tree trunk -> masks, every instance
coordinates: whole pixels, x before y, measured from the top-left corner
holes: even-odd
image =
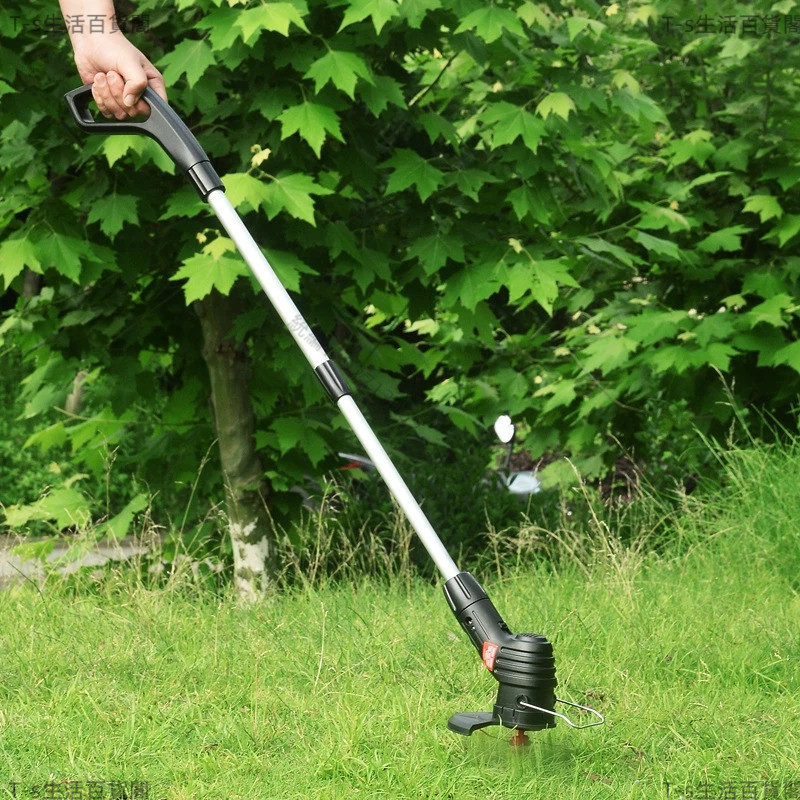
[[[76,416],[80,414],[82,409],[82,404],[84,392],[84,385],[87,374],[84,370],[79,370],[74,378],[71,393],[67,395],[65,403],[65,411],[70,415]]]
[[[42,276],[27,268],[25,271],[23,281],[23,297],[27,298],[31,298],[39,295],[41,290]]]
[[[254,446],[254,416],[249,390],[249,359],[245,348],[237,345],[232,337],[232,326],[236,312],[234,300],[214,292],[193,304],[201,324],[203,339],[203,354],[208,370],[221,465],[226,489],[228,526],[234,557],[234,585],[240,598],[253,602],[266,593],[274,566],[274,552],[271,526],[266,507],[266,487],[261,480],[262,468]]]

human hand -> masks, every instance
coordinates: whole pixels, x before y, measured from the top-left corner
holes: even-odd
[[[90,34],[82,38],[73,38],[74,58],[79,74],[85,84],[92,83],[93,98],[103,116],[120,120],[150,113],[150,106],[140,97],[148,85],[163,99],[167,99],[163,76],[144,55],[119,32],[101,34]]]

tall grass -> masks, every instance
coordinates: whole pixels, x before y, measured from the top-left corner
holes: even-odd
[[[545,633],[555,644],[561,696],[600,708],[608,724],[581,732],[565,727],[535,734],[524,751],[507,747],[507,733],[495,727],[465,740],[444,727],[452,712],[490,709],[496,687],[427,578],[419,577],[409,529],[399,521],[389,543],[366,527],[357,538],[323,514],[310,518],[301,535],[303,548],[285,561],[282,590],[254,607],[239,606],[229,594],[208,592],[187,561],[158,581],[146,572],[110,570],[100,579],[83,576],[0,592],[0,797],[12,795],[4,782],[132,779],[149,781],[153,798],[641,798],[713,796],[747,798],[753,783],[760,799],[771,780],[782,798],[800,771],[800,644],[797,581],[800,547],[793,522],[800,509],[797,443],[782,448],[761,446],[723,452],[724,485],[668,503],[644,496],[633,505],[604,510],[588,489],[563,497],[556,525],[545,526],[532,516],[519,530],[491,532],[488,549],[471,564],[513,630]]]

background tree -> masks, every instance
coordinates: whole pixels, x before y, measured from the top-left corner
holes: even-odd
[[[626,4],[395,0],[155,3],[135,6],[149,21],[137,42],[164,71],[171,98],[225,177],[228,193],[291,291],[376,418],[435,442],[455,427],[474,433],[503,410],[528,423],[525,444],[534,458],[549,457],[545,482],[569,481],[573,472],[552,456],[569,455],[584,477],[599,478],[627,451],[656,478],[703,470],[705,454],[688,450],[693,430],[723,435],[736,412],[725,389],[732,385],[741,411],[764,408],[782,423],[792,423],[800,353],[796,339],[799,214],[793,188],[800,176],[793,145],[798,120],[793,0],[763,8],[713,3],[702,12],[678,0]],[[83,138],[54,99],[75,84],[67,70],[44,69],[56,59],[68,64],[64,34],[34,29],[50,8],[15,4],[0,26],[2,235],[0,273],[9,306],[28,268],[44,278],[39,297],[18,299],[0,329],[5,345],[24,352],[26,416],[43,420],[31,443],[44,448],[69,445],[75,462],[101,476],[108,448],[118,448],[116,466],[158,492],[161,515],[202,515],[221,489],[219,470],[197,471],[211,440],[208,369],[191,303],[207,308],[235,296],[243,309],[223,333],[248,375],[260,480],[273,514],[290,513],[287,490],[304,475],[323,468],[348,435],[264,300],[252,296],[246,270],[203,206],[150,141],[133,137]],[[86,373],[83,418],[51,417],[80,369]],[[407,413],[409,406],[429,408],[425,425]]]

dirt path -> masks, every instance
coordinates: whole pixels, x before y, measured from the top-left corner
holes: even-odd
[[[19,544],[40,542],[44,539],[0,535],[0,590],[29,578],[37,581],[44,578],[45,570],[41,559],[28,557],[12,553],[13,548]],[[61,574],[70,574],[82,567],[93,566],[102,566],[111,561],[123,561],[146,552],[149,548],[130,536],[116,541],[104,541],[92,544],[88,551],[56,569]],[[57,542],[45,560],[49,563],[64,557],[75,542],[67,539]]]

